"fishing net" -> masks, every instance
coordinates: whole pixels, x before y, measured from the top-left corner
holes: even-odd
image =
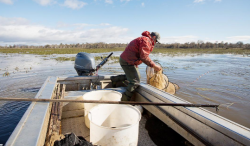
[[[170,82],[169,83],[169,84],[167,88],[166,87],[165,91],[171,94],[175,94],[176,90],[174,84]]]
[[[162,90],[166,88],[167,86],[167,84],[162,73],[162,71],[160,71],[156,72],[150,79],[149,77],[149,84],[157,88]]]
[[[180,89],[180,88],[177,84],[173,83],[174,86],[176,90]]]
[[[168,77],[165,74],[164,75],[162,70],[156,72],[155,70],[154,72],[154,68],[152,68],[148,66],[147,66],[146,70],[147,78],[147,83],[159,89],[169,93],[171,94],[175,94],[176,90],[180,88],[179,87],[177,84],[169,82],[169,81]],[[156,64],[161,66],[160,64],[156,63]]]
[[[147,82],[149,85],[150,80],[153,76],[157,74],[158,77],[163,78],[161,77],[162,75],[165,81],[166,86],[165,84],[166,88],[168,84],[168,78],[165,74],[164,75],[162,70],[158,72],[156,72],[155,73],[154,68],[152,68],[148,66],[147,66],[146,70],[147,78]],[[158,81],[158,79],[156,78],[154,79]],[[157,63],[155,63],[158,65],[161,65]]]

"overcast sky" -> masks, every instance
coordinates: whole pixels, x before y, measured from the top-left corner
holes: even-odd
[[[109,43],[128,43],[133,39],[140,36],[142,32],[146,30],[151,32],[155,31],[160,33],[162,43],[170,43],[177,42],[182,43],[200,40],[213,42],[217,41],[232,42],[242,41],[245,43],[250,43],[250,0],[0,0],[0,46],[17,44],[38,45],[68,43],[104,42]]]

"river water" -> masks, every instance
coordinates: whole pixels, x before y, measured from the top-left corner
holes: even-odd
[[[191,54],[171,56],[164,54],[150,54],[151,59],[158,62],[162,65],[164,72],[168,77],[170,82],[178,84],[180,88],[175,95],[193,103],[206,104],[221,104],[218,114],[242,125],[250,128],[250,62],[250,57],[248,56],[225,54],[221,55],[215,54]],[[48,76],[75,76],[77,75],[74,69],[74,61],[69,61],[59,62],[52,58],[61,57],[72,57],[76,54],[52,55],[44,56],[40,55],[18,54],[0,54],[0,97],[30,98],[34,98],[42,85]],[[4,144],[8,139],[11,134],[31,102],[8,102],[0,101],[0,144]],[[123,74],[120,64],[109,61],[97,74]],[[141,81],[146,82],[146,64],[141,64],[139,68],[142,77]],[[99,56],[102,55],[108,55],[108,53],[94,53],[93,55]],[[122,52],[114,52],[114,56],[119,56]],[[7,72],[11,73],[7,76],[3,76]],[[216,110],[207,108],[210,111],[214,112]]]

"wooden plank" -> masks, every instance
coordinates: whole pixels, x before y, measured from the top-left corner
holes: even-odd
[[[58,111],[57,126],[58,131],[59,129],[58,133],[61,134],[60,130],[61,132],[61,125],[62,113],[63,103],[61,102],[57,103],[59,104],[58,107]],[[64,99],[66,86],[67,85],[63,84],[61,93],[60,98],[60,99]]]
[[[55,102],[53,103],[54,105],[52,106],[53,110],[51,113],[51,119],[53,124],[51,125],[53,125],[52,128],[52,133],[54,132],[58,134],[59,134],[59,130],[57,124],[58,116],[58,112],[59,102]],[[60,97],[60,85],[59,83],[57,90],[56,97],[55,99],[59,99]]]
[[[85,122],[84,116],[80,116],[82,117],[69,118],[63,119],[62,122],[62,134],[70,133],[71,132],[75,133],[77,136],[88,137],[90,134],[90,130],[86,127]]]
[[[50,116],[49,124],[46,137],[46,142],[44,143],[48,143],[49,140],[51,135],[52,135],[53,127],[53,123],[52,118],[53,120],[52,116],[52,112],[53,114],[55,109],[54,106],[55,108],[55,103],[52,103],[51,107],[51,111]],[[55,99],[57,95],[58,88],[59,84],[57,84],[55,91],[54,89],[54,94],[52,98],[53,99]]]
[[[84,109],[80,109],[78,110],[73,110],[67,111],[63,111],[62,115],[62,119],[70,118],[84,116]]]
[[[61,121],[62,107],[62,103],[58,102],[54,102],[52,106],[50,120],[50,124],[46,138],[46,140],[45,145],[48,146],[53,145],[53,143],[56,137],[59,137],[60,133]],[[62,92],[60,92],[60,88],[61,88],[60,84],[57,84],[56,95],[54,99],[60,99],[64,97],[65,87],[65,85],[62,86]]]

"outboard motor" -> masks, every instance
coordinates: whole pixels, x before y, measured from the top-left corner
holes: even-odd
[[[79,76],[89,76],[95,74],[95,69],[96,71],[95,66],[96,68],[95,63],[94,57],[91,54],[83,52],[81,52],[77,54],[75,59],[75,63],[74,67],[77,72]]]
[[[77,72],[79,76],[91,76],[96,74],[96,71],[100,69],[108,60],[108,58],[114,53],[109,54],[106,58],[103,59],[101,63],[96,66],[95,65],[95,60],[94,58],[91,54],[83,52],[81,52],[77,54],[75,60],[75,65],[74,67]]]
[[[74,67],[77,72],[79,76],[91,76],[96,74],[96,70],[97,72],[108,60],[108,59],[113,53],[110,54],[105,58],[95,67],[95,60],[93,56],[91,54],[83,52],[81,52],[77,54],[75,60],[75,65]],[[116,87],[119,82],[127,80],[126,75],[119,75],[115,76],[111,76],[111,78],[110,78],[112,82],[112,87]]]

